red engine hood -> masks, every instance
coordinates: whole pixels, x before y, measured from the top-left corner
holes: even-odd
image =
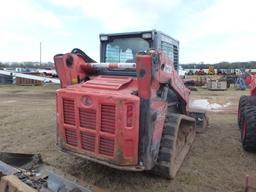
[[[130,77],[119,77],[103,76],[99,76],[91,80],[90,80],[82,84],[82,87],[89,88],[105,89],[114,90],[118,90],[127,85],[132,81],[132,78]]]

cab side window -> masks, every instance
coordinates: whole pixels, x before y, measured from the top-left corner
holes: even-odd
[[[161,42],[161,49],[170,60],[174,61],[173,49],[173,45],[170,44],[166,42],[162,41]]]
[[[161,41],[161,49],[166,55],[173,63],[175,67],[176,71],[178,68],[178,47],[169,43],[165,42],[166,41]]]

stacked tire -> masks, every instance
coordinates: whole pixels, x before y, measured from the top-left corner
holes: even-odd
[[[238,112],[238,123],[241,133],[241,139],[242,145],[245,151],[252,152],[256,152],[256,106],[254,100],[255,102],[255,96],[241,96],[239,101]]]

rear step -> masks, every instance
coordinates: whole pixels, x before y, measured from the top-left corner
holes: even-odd
[[[85,187],[81,185],[77,181],[74,177],[64,174],[60,171],[48,166],[43,165],[42,160],[40,154],[28,154],[12,153],[0,152],[0,191],[8,191],[13,192],[17,191],[22,192],[37,192],[35,191],[44,192],[92,192],[97,190],[96,188],[89,186]]]

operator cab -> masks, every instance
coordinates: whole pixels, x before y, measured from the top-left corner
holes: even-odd
[[[177,71],[179,64],[179,42],[171,37],[159,31],[155,30],[151,30],[149,31],[131,32],[126,33],[104,34],[100,34],[99,39],[100,37],[100,62],[107,63],[135,63],[136,57],[137,52],[145,52],[150,49],[155,49],[163,51],[168,58],[172,61]],[[106,75],[111,75],[132,76],[136,76],[135,69],[131,70],[117,69],[102,69],[99,74]]]

